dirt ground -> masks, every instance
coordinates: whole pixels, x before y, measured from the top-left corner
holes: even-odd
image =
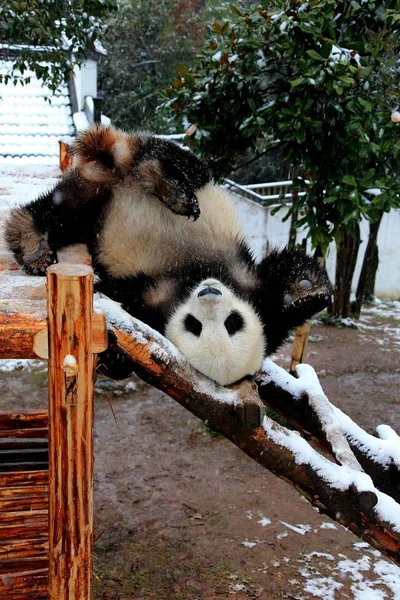
[[[360,600],[400,599],[400,569],[382,558],[379,553],[315,510],[290,486],[263,469],[225,439],[218,437],[171,399],[135,379],[113,387],[107,380],[99,381],[96,397],[95,514],[96,528],[94,600],[247,600],[312,599],[335,600],[345,598]],[[398,429],[400,413],[400,303],[373,306],[364,314],[360,329],[330,327],[319,324],[313,327],[308,360],[316,369],[328,398],[371,433],[382,422]],[[0,372],[1,392],[0,408],[43,407],[46,403],[46,371],[39,367],[29,371]],[[288,343],[277,357],[279,363],[288,366],[290,347]]]

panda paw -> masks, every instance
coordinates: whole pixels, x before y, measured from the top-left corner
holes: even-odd
[[[326,307],[329,303],[332,291],[330,283],[322,272],[309,271],[310,272],[293,282],[284,293],[283,300],[283,307],[284,311],[291,311],[310,316]]]
[[[194,194],[188,194],[182,193],[178,190],[174,189],[167,199],[164,202],[170,209],[173,212],[178,215],[186,216],[194,221],[198,219],[200,215],[200,209],[199,204],[197,198]]]
[[[21,254],[21,264],[26,272],[33,275],[43,275],[46,273],[47,267],[56,262],[55,254],[48,244],[47,240],[42,239],[36,252],[29,254]]]

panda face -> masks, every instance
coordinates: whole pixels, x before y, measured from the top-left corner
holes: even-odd
[[[254,374],[261,366],[264,354],[264,338],[261,320],[250,304],[239,298],[227,287],[216,279],[207,279],[194,289],[186,300],[172,314],[166,326],[166,337],[173,342],[195,368],[221,385],[229,385],[247,375]]]

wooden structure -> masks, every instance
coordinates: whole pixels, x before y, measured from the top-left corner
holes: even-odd
[[[24,302],[18,296],[16,273],[2,274],[2,291],[6,290],[7,298],[0,300],[0,358],[48,358],[48,388],[49,410],[25,413],[0,413],[0,598],[6,600],[91,600],[93,517],[93,381],[96,362],[95,353],[104,350],[107,345],[105,317],[100,314],[93,314],[93,270],[82,260],[79,264],[63,263],[51,266],[47,274],[47,304],[43,279],[24,277]]]
[[[316,507],[400,564],[400,522],[393,508],[400,500],[399,482],[400,468],[396,446],[400,439],[387,427],[382,430],[379,455],[375,451],[377,439],[351,425],[334,410],[320,388],[315,373],[309,387],[310,377],[295,379],[272,363],[256,376],[255,382],[247,380],[226,389],[198,374],[165,338],[144,324],[136,321],[110,300],[98,299],[93,313],[93,271],[69,249],[62,262],[48,268],[46,293],[44,278],[21,276],[16,270],[1,274],[0,288],[5,295],[0,301],[0,358],[49,358],[49,411],[0,414],[0,600],[91,600],[93,481],[93,377],[96,364],[95,354],[105,349],[107,344],[105,315],[116,336],[119,347],[130,356],[140,377],[165,392],[263,466],[292,485]],[[265,405],[284,416],[301,435],[287,429],[263,413]],[[302,456],[300,463],[295,450],[300,445]],[[49,451],[49,469],[47,463],[47,438]]]

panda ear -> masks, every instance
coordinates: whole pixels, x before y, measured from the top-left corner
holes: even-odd
[[[132,163],[132,157],[137,143],[135,138],[119,130],[98,124],[95,124],[88,129],[78,134],[76,139],[71,148],[71,153],[73,156],[73,166],[77,168],[84,179],[97,183],[112,183],[121,177],[121,171],[127,172]]]

